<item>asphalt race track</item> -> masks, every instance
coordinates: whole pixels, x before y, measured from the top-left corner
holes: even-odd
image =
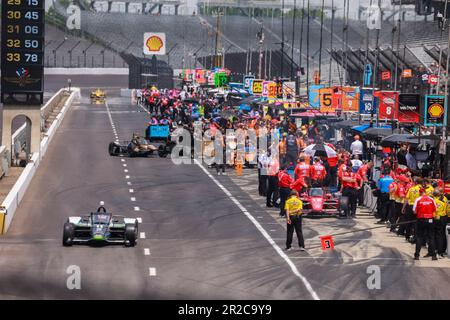
[[[450,275],[449,268],[417,267],[402,262],[395,250],[381,248],[381,258],[352,263],[343,263],[345,252],[338,249],[319,259],[295,248],[286,254],[278,252],[276,248],[284,248],[285,230],[266,211],[236,186],[228,176],[213,176],[223,189],[197,165],[174,165],[169,157],[132,158],[110,157],[107,151],[107,144],[115,139],[115,131],[120,140],[129,140],[133,132],[143,132],[149,116],[131,104],[128,98],[119,98],[119,90],[108,90],[107,105],[89,105],[89,89],[82,89],[82,100],[73,106],[55,136],[18,210],[8,234],[0,238],[0,299],[22,298],[91,299],[296,299],[300,300],[313,299],[316,294],[321,299],[447,299],[450,295],[450,289],[446,284]],[[92,247],[86,246],[63,247],[61,241],[63,225],[69,215],[84,215],[97,208],[99,201],[103,201],[111,212],[129,217],[140,217],[142,222],[139,226],[140,238],[136,247],[128,248],[121,246]],[[371,265],[378,265],[381,271],[381,289],[367,289],[367,267]],[[69,290],[66,283],[69,276],[67,269],[71,265],[79,266],[81,273],[81,289]],[[305,238],[318,236],[305,225]],[[370,231],[354,237],[370,237]]]

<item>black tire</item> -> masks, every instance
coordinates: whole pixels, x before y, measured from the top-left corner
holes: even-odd
[[[127,225],[126,225],[124,237],[125,239],[125,246],[129,247],[133,247],[136,245],[137,235],[137,227],[138,226],[129,224]]]
[[[111,142],[109,145],[108,149],[110,156],[117,156],[116,147],[114,143],[115,142]]]
[[[63,231],[63,241],[62,239],[63,246],[72,246],[73,244],[73,240],[75,232],[74,231],[74,225],[71,223],[67,222],[64,224]]]
[[[158,148],[158,153],[159,157],[163,158],[167,157],[168,154],[165,146],[161,145]]]

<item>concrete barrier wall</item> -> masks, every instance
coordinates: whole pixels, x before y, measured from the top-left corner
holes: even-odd
[[[47,75],[129,75],[129,68],[44,68],[44,74]]]
[[[52,111],[55,106],[60,103],[61,100],[66,89],[62,88],[54,95],[50,99],[41,109],[41,130],[45,129],[44,128],[45,121],[48,117]]]
[[[24,196],[31,181],[40,163],[40,161],[44,156],[50,142],[55,134],[57,129],[63,120],[66,113],[68,111],[74,100],[80,98],[80,92],[79,88],[73,88],[72,93],[66,101],[65,104],[47,132],[44,138],[41,140],[40,153],[33,154],[31,160],[24,169],[22,173],[0,206],[0,234],[6,233],[13,219],[15,212]]]

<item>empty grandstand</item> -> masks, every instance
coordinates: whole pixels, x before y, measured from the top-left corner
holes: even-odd
[[[90,40],[67,40],[67,43],[50,42],[46,52],[46,66],[89,66],[122,67],[128,64],[121,58],[125,53],[140,58],[146,58],[142,52],[143,32],[165,32],[167,40],[167,55],[158,56],[158,60],[167,64],[177,73],[177,69],[202,67],[209,68],[214,65],[215,55],[220,54],[222,63],[237,74],[250,72],[272,78],[279,76],[295,76],[300,69],[306,72],[300,78],[301,82],[312,81],[313,74],[320,69],[322,80],[334,83],[353,82],[357,79],[349,73],[356,72],[349,69],[348,62],[343,64],[339,54],[364,49],[367,45],[372,51],[376,48],[375,31],[367,32],[366,21],[366,10],[371,0],[324,1],[325,7],[321,7],[322,1],[310,0],[310,11],[302,6],[309,1],[297,0],[295,20],[293,16],[293,1],[285,1],[284,19],[280,19],[279,1],[242,0],[180,2],[179,12],[163,9],[173,2],[129,1],[90,2],[83,0],[81,15],[81,34]],[[430,52],[435,46],[445,47],[446,37],[443,37],[432,9],[429,15],[425,15],[413,5],[400,6],[394,1],[382,1],[382,25],[378,43],[385,53],[395,51],[400,48],[413,58],[415,66],[428,69],[436,62]],[[55,15],[63,22],[67,16],[66,9],[69,2],[53,1]],[[188,14],[180,9],[189,4],[195,6],[194,14]],[[72,39],[74,34],[62,28],[67,38]],[[264,35],[264,41],[260,43],[257,35],[261,31]],[[265,4],[273,3],[272,9],[269,5],[255,8],[256,3]],[[401,33],[398,39],[398,23],[401,19]],[[348,11],[348,20],[343,19],[344,9]],[[261,46],[262,55],[260,71],[259,51]],[[439,11],[439,2],[433,3]],[[106,5],[111,8],[99,10]],[[324,17],[322,25],[321,16],[323,11]],[[348,78],[343,70],[349,71]],[[229,8],[239,8],[235,12]],[[281,52],[282,41],[285,46]],[[331,59],[330,51],[335,59]]]

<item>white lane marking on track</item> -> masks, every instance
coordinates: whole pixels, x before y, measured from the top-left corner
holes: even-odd
[[[314,290],[309,282],[299,271],[295,265],[290,259],[283,251],[275,242],[267,232],[261,225],[245,208],[220,182],[211,175],[197,159],[193,160],[205,173],[220,189],[224,191],[224,192],[238,207],[247,217],[255,226],[266,239],[272,246],[279,255],[284,259],[291,269],[294,274],[302,281],[308,291],[311,295],[314,300],[321,300],[317,294]]]
[[[131,186],[132,185],[131,182],[130,183],[128,180],[127,185]]]
[[[141,217],[137,217],[136,220],[139,222],[137,223],[142,223],[142,218]]]
[[[126,169],[124,169],[124,172],[127,173],[129,171]]]
[[[145,239],[146,237],[146,236],[145,232],[140,232],[140,237],[141,239]]]
[[[125,162],[125,159],[121,159],[121,162]]]
[[[126,165],[124,162],[123,167],[127,167],[127,163]]]
[[[130,179],[130,177],[131,176],[127,175],[126,174],[125,179]]]
[[[148,255],[146,256],[150,255],[150,249],[149,248],[145,248],[144,251],[144,255]]]
[[[130,193],[134,193],[134,189],[129,189],[129,191]]]
[[[140,208],[137,206],[135,206],[134,209],[134,211],[140,211]]]
[[[152,267],[150,267],[149,270],[149,276],[156,276],[156,268]]]
[[[136,199],[135,197],[131,197],[130,199],[133,203],[134,201],[135,203]]]

